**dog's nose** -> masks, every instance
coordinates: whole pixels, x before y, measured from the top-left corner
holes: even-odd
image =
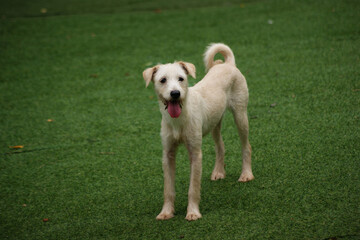
[[[174,99],[178,99],[180,96],[180,91],[178,90],[174,90],[170,92],[170,96]]]

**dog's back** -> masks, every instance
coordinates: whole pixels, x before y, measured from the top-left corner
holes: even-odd
[[[195,91],[202,92],[202,95],[212,95],[212,98],[216,98],[223,94],[227,94],[229,89],[234,87],[236,85],[241,85],[242,91],[247,91],[246,81],[244,77],[236,66],[235,62],[235,58],[233,53],[231,49],[226,45],[222,43],[213,43],[208,46],[204,54],[204,61],[207,74],[204,77],[201,81],[200,81],[193,87]],[[223,56],[225,61],[219,60],[214,60],[215,55],[219,53]],[[207,90],[211,89],[211,91]]]

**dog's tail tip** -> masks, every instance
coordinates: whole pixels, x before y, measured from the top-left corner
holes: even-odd
[[[212,67],[217,64],[223,63],[223,61],[222,60],[218,60],[214,61],[214,58],[217,53],[220,53],[224,58],[226,63],[236,66],[235,62],[235,58],[233,53],[231,49],[226,45],[222,43],[211,43],[207,48],[204,55],[204,60],[206,71],[207,71]]]

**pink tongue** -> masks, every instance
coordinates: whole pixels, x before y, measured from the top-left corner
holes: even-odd
[[[172,118],[178,118],[181,113],[181,108],[179,103],[177,102],[169,102],[168,105],[168,109],[167,107],[168,112]]]

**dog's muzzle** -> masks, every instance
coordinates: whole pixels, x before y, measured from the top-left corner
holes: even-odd
[[[170,92],[171,100],[167,101],[164,102],[165,108],[168,112],[171,117],[173,118],[177,118],[180,116],[182,109],[182,103],[180,99],[181,94],[179,90],[174,90]]]

